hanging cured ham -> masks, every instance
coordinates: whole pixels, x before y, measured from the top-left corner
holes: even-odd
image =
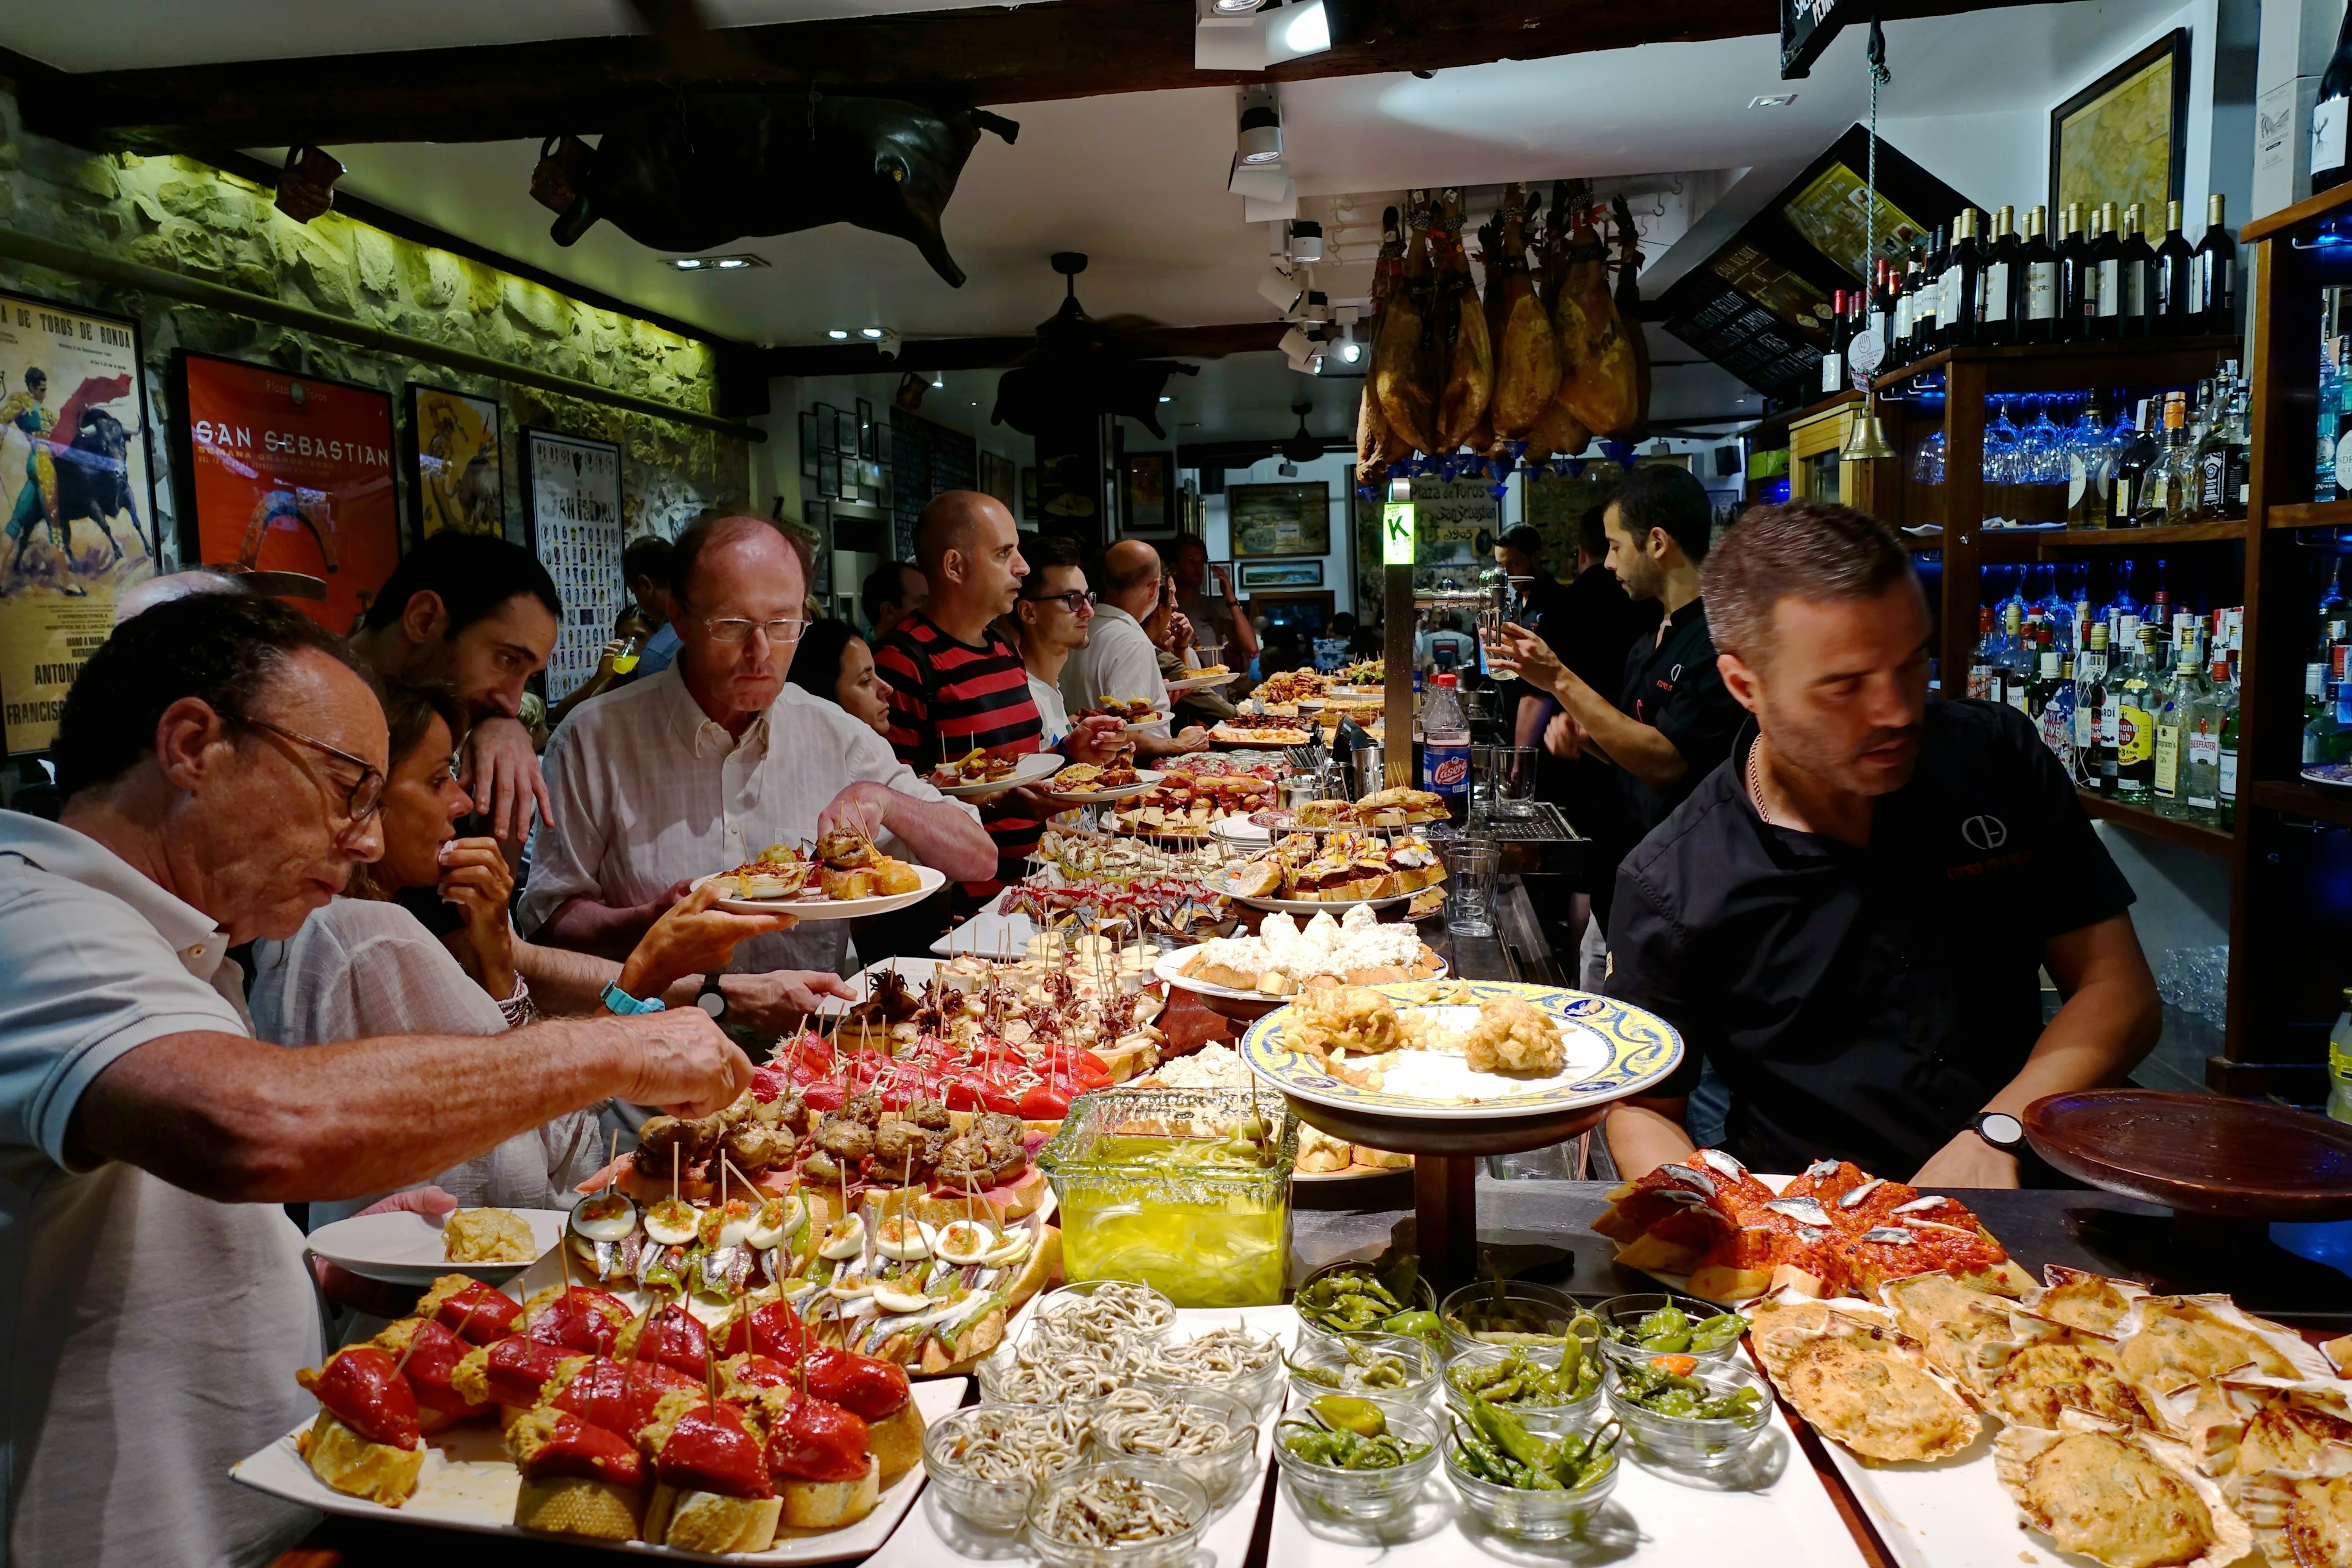
[[[1409,453],[1409,449],[1390,450],[1402,445],[1390,430],[1373,389],[1373,376],[1368,372],[1360,395],[1357,433],[1357,476],[1360,482],[1370,482],[1388,465]],[[1365,319],[1371,326],[1370,363],[1378,363],[1378,346],[1385,326],[1385,308],[1401,278],[1404,245],[1396,207],[1386,208],[1383,219],[1383,242],[1376,263]]]
[[[1477,292],[1461,237],[1463,219],[1459,190],[1447,189],[1432,238],[1438,254],[1435,306],[1427,330],[1442,352],[1443,375],[1437,397],[1439,447],[1426,450],[1449,453],[1471,443],[1486,418],[1493,390],[1493,359],[1484,307]],[[1493,444],[1490,431],[1483,445]]]
[[[1635,426],[1626,438],[1633,438],[1646,433],[1652,396],[1652,373],[1646,333],[1640,321],[1638,277],[1643,262],[1638,233],[1627,198],[1621,195],[1612,198],[1612,210],[1615,226],[1614,239],[1618,251],[1615,300],[1621,320],[1625,324],[1637,363],[1638,412]]]
[[[1564,181],[1555,183],[1549,221],[1537,253],[1543,263],[1540,274],[1533,279],[1534,291],[1548,324],[1552,321],[1567,268],[1567,243],[1569,232],[1569,203]],[[1590,444],[1591,433],[1557,396],[1557,385],[1526,437],[1525,461],[1533,466],[1540,466],[1553,456],[1576,457]],[[1565,374],[1565,351],[1554,330],[1552,345]],[[1539,196],[1529,203],[1529,223],[1542,205]]]
[[[1492,421],[1496,436],[1502,440],[1525,440],[1553,399],[1560,379],[1560,363],[1552,324],[1541,300],[1538,298],[1525,257],[1526,238],[1521,187],[1514,185],[1506,190],[1504,211],[1498,215],[1500,233],[1486,276],[1490,321],[1494,329],[1496,365]]]
[[[1443,360],[1435,353],[1426,327],[1433,300],[1435,278],[1422,229],[1421,212],[1409,208],[1406,217],[1403,266],[1400,277],[1383,310],[1369,380],[1381,416],[1392,437],[1412,449],[1433,453],[1439,449],[1436,444],[1437,394],[1443,378]]]
[[[1587,428],[1604,437],[1623,437],[1638,430],[1643,419],[1641,367],[1626,324],[1611,296],[1607,247],[1589,222],[1580,222],[1570,236],[1553,322],[1563,362],[1562,380],[1555,398]]]

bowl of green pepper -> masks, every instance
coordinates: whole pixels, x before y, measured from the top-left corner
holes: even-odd
[[[1613,1489],[1619,1475],[1617,1447],[1622,1431],[1612,1422],[1589,1433],[1575,1432],[1547,1436],[1532,1431],[1511,1411],[1475,1398],[1451,1418],[1444,1456],[1448,1479],[1466,1508],[1497,1533],[1526,1541],[1555,1541],[1579,1532]]]
[[[1409,1510],[1438,1461],[1438,1423],[1420,1404],[1326,1394],[1283,1418],[1275,1428],[1275,1457],[1285,1481],[1302,1509],[1360,1522],[1390,1519]]]
[[[1706,1362],[1728,1359],[1749,1323],[1745,1315],[1714,1307],[1686,1297],[1663,1292],[1646,1292],[1614,1297],[1592,1310],[1601,1327],[1601,1349],[1612,1361],[1644,1360],[1657,1354],[1687,1354]]]
[[[1584,1431],[1592,1427],[1602,1396],[1602,1366],[1585,1341],[1572,1336],[1530,1345],[1477,1345],[1449,1355],[1444,1374],[1448,1405],[1458,1413],[1476,1401],[1508,1410],[1530,1430],[1546,1436]]]
[[[1302,1341],[1369,1333],[1408,1334],[1442,1348],[1445,1333],[1434,1310],[1437,1304],[1434,1290],[1416,1271],[1410,1258],[1382,1268],[1363,1262],[1343,1262],[1326,1266],[1309,1276],[1292,1300],[1302,1327]]]
[[[1763,1378],[1741,1361],[1700,1361],[1688,1354],[1661,1354],[1643,1360],[1613,1362],[1610,1368],[1605,1394],[1612,1410],[1643,1454],[1671,1467],[1710,1470],[1738,1461],[1770,1422],[1771,1394]]]
[[[1290,1385],[1302,1404],[1326,1394],[1338,1393],[1407,1402],[1427,1402],[1438,1387],[1441,1367],[1437,1352],[1422,1340],[1409,1335],[1368,1333],[1302,1338],[1286,1363]]]
[[[1557,1344],[1583,1309],[1563,1290],[1529,1281],[1488,1279],[1464,1286],[1446,1295],[1438,1310],[1448,1345],[1457,1352],[1481,1344]]]

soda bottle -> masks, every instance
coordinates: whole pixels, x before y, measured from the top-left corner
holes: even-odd
[[[1420,722],[1423,733],[1423,789],[1444,797],[1452,821],[1459,824],[1467,818],[1471,795],[1469,726],[1457,695],[1458,678],[1449,671],[1433,675]]]

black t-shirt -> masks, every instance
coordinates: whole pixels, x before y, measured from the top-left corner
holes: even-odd
[[[1599,692],[1612,696],[1621,689],[1629,652],[1636,641],[1654,636],[1661,608],[1655,600],[1633,601],[1606,566],[1594,565],[1566,584],[1549,582],[1540,621],[1533,628],[1566,667]],[[1632,823],[1617,767],[1593,752],[1565,759],[1544,750],[1538,752],[1538,794],[1561,807],[1572,826],[1585,837],[1622,852],[1641,837]],[[1599,896],[1605,906],[1616,859],[1612,854],[1580,864],[1574,887]],[[1533,689],[1514,682],[1515,689],[1542,696]]]
[[[1660,824],[1724,759],[1747,715],[1722,683],[1702,600],[1694,599],[1669,617],[1664,637],[1636,637],[1626,654],[1619,707],[1627,716],[1659,730],[1686,761],[1685,772],[1664,791],[1653,790],[1628,771],[1622,771],[1623,787],[1636,838]]]
[[[1888,1176],[1906,1177],[1958,1132],[2021,1068],[2042,1029],[2038,973],[2047,939],[2092,925],[2126,909],[2134,895],[2095,835],[2067,776],[2027,718],[2002,704],[1938,700],[1927,706],[1921,752],[1909,784],[1878,800],[1868,848],[1766,825],[1754,809],[1744,773],[1755,731],[1743,730],[1729,759],[1621,865],[1610,927],[1610,995],[1658,1013],[1683,1032],[1686,1058],[1661,1095],[1687,1094],[1704,1057],[1731,1090],[1724,1147],[1755,1169],[1795,1171],[1821,1157],[1843,1158]]]

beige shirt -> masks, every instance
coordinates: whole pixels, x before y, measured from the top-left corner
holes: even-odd
[[[237,1485],[226,1474],[232,1463],[283,1436],[318,1408],[293,1375],[321,1359],[322,1328],[299,1234],[280,1205],[213,1203],[126,1163],[79,1164],[66,1144],[78,1099],[110,1063],[155,1038],[189,1032],[250,1033],[225,932],[84,834],[16,813],[0,815],[0,1352],[10,1378],[0,1409],[6,1562],[26,1568],[198,1568],[265,1563],[305,1532],[319,1516]]]
[[[1169,711],[1170,698],[1160,668],[1159,650],[1133,616],[1107,603],[1097,609],[1087,645],[1073,650],[1061,673],[1060,688],[1071,712],[1098,708],[1104,699],[1150,700],[1161,712]],[[1150,732],[1165,736],[1169,729],[1162,720],[1140,727]]]

